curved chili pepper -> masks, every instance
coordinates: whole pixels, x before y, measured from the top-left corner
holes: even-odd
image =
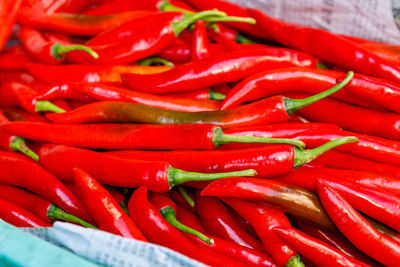
[[[124,102],[137,103],[152,107],[168,110],[172,110],[186,112],[214,111],[219,109],[220,103],[221,102],[209,100],[201,100],[182,99],[174,97],[154,95],[147,93],[141,92],[95,83],[74,83],[70,84],[57,84],[53,86],[39,98],[42,99],[49,99],[58,98],[79,100],[84,101],[88,98],[91,99],[104,100],[119,101]]]
[[[214,240],[198,231],[187,226],[183,224],[177,220],[176,215],[176,206],[170,198],[166,195],[155,193],[150,193],[149,198],[150,203],[160,212],[167,222],[168,221],[174,227],[182,232],[190,234],[197,237],[204,242],[209,244],[213,244]]]
[[[378,264],[369,257],[360,251],[355,247],[338,231],[334,232],[335,233],[320,229],[307,223],[305,223],[299,220],[296,220],[296,226],[304,233],[325,243],[330,246],[335,248],[341,252],[362,262],[369,265],[374,266]]]
[[[255,170],[247,170],[235,172],[205,174],[188,172],[174,168],[166,162],[160,161],[126,160],[99,152],[60,145],[43,145],[39,152],[39,159],[40,163],[53,173],[66,181],[71,181],[73,178],[72,167],[83,168],[91,175],[97,178],[102,184],[132,188],[144,185],[148,186],[150,190],[157,192],[166,192],[174,186],[189,181],[194,181],[209,180],[227,177],[240,176],[255,176]],[[119,177],[116,177],[116,170]]]
[[[177,97],[179,98],[205,100],[216,100],[220,101],[224,99],[225,95],[215,91],[211,89],[205,88],[207,89],[202,89],[194,91],[179,93],[168,94],[167,96]]]
[[[277,266],[273,262],[269,255],[265,253],[244,247],[237,244],[217,237],[213,237],[214,241],[214,244],[208,244],[204,242],[197,238],[191,236],[187,234],[186,236],[190,238],[195,243],[200,246],[206,247],[222,254],[224,254],[242,261],[247,263],[248,265],[261,266]],[[205,233],[205,231],[196,215],[192,213],[184,208],[178,207],[177,212],[177,219],[186,225],[200,232]]]
[[[193,33],[192,46],[191,61],[197,61],[202,59],[207,58],[211,55],[209,53],[208,42],[207,33],[205,25],[203,21],[197,21],[194,28]]]
[[[325,229],[334,229],[334,226],[323,209],[316,195],[307,190],[280,182],[266,179],[246,178],[228,178],[210,183],[201,193],[202,196],[212,196],[232,198],[236,198],[255,201],[267,204],[273,207],[305,220],[309,222]]]
[[[0,198],[0,219],[1,219],[17,227],[50,227],[51,225],[28,211],[12,203],[7,201]]]
[[[75,176],[74,183],[81,193],[81,197],[86,207],[100,229],[126,237],[136,239],[136,240],[147,241],[147,240],[137,227],[130,217],[126,214],[109,192],[103,187],[92,177],[84,171],[75,167],[73,170]]]
[[[42,123],[18,122],[13,122],[0,126],[9,133],[37,141],[98,149],[143,149],[158,150],[196,149],[205,150],[214,149],[223,144],[234,142],[284,143],[294,145],[301,149],[306,147],[301,141],[297,140],[278,138],[267,138],[224,134],[220,127],[214,125],[204,124],[174,125],[147,125],[117,124],[89,124],[83,125],[79,124],[69,125]],[[182,142],[183,137],[186,141]]]
[[[166,161],[179,168],[187,169],[191,171],[211,172],[220,171],[236,171],[245,168],[254,168],[257,172],[257,177],[269,177],[286,174],[291,172],[295,169],[311,161],[326,151],[338,145],[356,141],[352,136],[346,138],[338,139],[312,150],[300,150],[291,146],[285,145],[277,145],[254,148],[234,150],[194,151],[191,150],[187,151],[140,151],[132,150],[107,152],[106,154],[134,160],[159,160]]]
[[[341,89],[351,78],[353,73],[349,72],[346,80],[327,90],[318,94],[305,99],[291,99],[281,96],[276,96],[238,107],[233,109],[222,111],[194,112],[188,113],[182,112],[161,110],[132,104],[128,105],[123,105],[111,102],[99,103],[95,103],[88,106],[82,107],[70,113],[66,113],[61,115],[49,115],[47,118],[53,121],[61,123],[82,122],[144,122],[156,124],[180,124],[209,123],[218,125],[224,128],[230,128],[268,124],[282,122],[288,119],[292,113],[301,108],[311,104]],[[116,110],[123,108],[124,110],[122,113]],[[149,117],[143,117],[146,112]],[[146,77],[152,75],[142,75]]]
[[[280,211],[262,204],[253,203],[245,200],[229,199],[224,198],[223,201],[234,209],[245,219],[252,225],[263,242],[265,248],[279,266],[304,266],[300,259],[300,255],[285,242],[284,242],[271,230],[275,227],[280,226],[292,227],[284,213]]]
[[[352,170],[356,170],[376,173],[377,174],[381,174],[384,176],[391,176],[395,177],[400,178],[400,168],[396,166],[388,164],[380,163],[370,160],[364,159],[345,153],[334,151],[330,151],[318,158],[318,161],[331,168],[347,169]]]
[[[122,85],[121,74],[124,73],[128,73],[151,74],[165,71],[171,68],[168,66],[158,66],[116,65],[78,65],[74,64],[60,65],[48,65],[31,63],[26,66],[29,72],[37,79],[47,84],[51,84],[63,82],[94,82],[111,84]],[[64,74],[68,72],[68,76]]]
[[[101,16],[94,16],[77,14],[61,13],[56,13],[50,14],[28,11],[22,12],[19,20],[21,24],[45,30],[49,30],[61,32],[69,34],[85,36],[94,36],[106,30],[119,25],[125,22],[138,18],[145,17],[153,13],[152,11],[139,10],[137,11],[133,11]]]
[[[58,206],[67,212],[84,219],[88,218],[86,211],[82,204],[58,179],[40,166],[38,164],[22,155],[12,152],[4,151],[0,151],[0,182],[3,184],[7,184],[21,187],[29,190],[39,195]]]
[[[318,179],[318,194],[325,209],[335,224],[344,235],[358,248],[365,253],[381,263],[388,266],[396,266],[400,260],[400,243],[380,233],[360,215],[352,207],[344,198],[321,179]]]
[[[0,21],[2,21],[2,25],[0,31],[0,51],[1,51],[8,40],[12,32],[14,24],[15,24],[20,6],[23,2],[23,0],[4,0],[3,2],[2,0],[2,5],[0,8]]]
[[[350,69],[360,73],[383,78],[396,82],[400,82],[400,68],[396,65],[391,64],[385,60],[382,60],[374,54],[362,47],[336,34],[324,30],[306,27],[285,22],[281,20],[270,17],[258,10],[249,10],[252,17],[254,17],[264,30],[275,40],[289,47],[310,53],[310,54],[329,62],[333,63],[346,69]]]
[[[347,131],[335,131],[315,130],[305,131],[306,132],[299,133],[292,137],[296,139],[301,140],[306,143],[306,147],[310,147],[310,148],[318,146],[328,141],[338,138],[351,135],[356,136],[359,140],[359,142],[352,144],[347,144],[336,149],[363,158],[383,163],[399,166],[400,164],[400,142],[363,134],[355,133]]]
[[[275,233],[286,242],[297,249],[301,253],[308,258],[314,263],[320,266],[370,266],[363,263],[320,241],[320,240],[310,237],[296,229],[289,227],[280,226],[273,228],[274,233]]]
[[[260,72],[248,77],[232,88],[223,102],[221,109],[223,110],[234,107],[242,103],[251,101],[278,94],[295,93],[306,93],[315,94],[325,90],[335,85],[337,78],[341,77],[343,73],[335,71],[322,69],[302,68],[293,68],[288,68],[276,69]],[[353,82],[349,82],[343,89],[332,95],[332,97],[343,101],[365,106],[371,106],[371,102],[368,98],[363,101],[356,98],[352,94],[347,91],[353,86],[349,86]]]
[[[67,213],[55,205],[48,201],[40,197],[22,189],[16,187],[4,185],[0,185],[0,198],[7,201],[11,202],[26,210],[31,212],[43,220],[49,223],[58,220],[66,221],[75,223],[86,227],[95,228],[95,227],[73,215]]]
[[[197,246],[182,233],[167,222],[158,210],[157,211],[148,200],[146,187],[142,186],[134,191],[128,203],[128,207],[131,217],[138,226],[139,228],[150,241],[167,247],[211,266],[245,266],[245,264],[226,256],[201,247]]]
[[[260,251],[264,251],[264,247],[260,241],[250,235],[237,225],[230,215],[227,209],[221,201],[216,198],[208,197],[201,197],[197,194],[195,199],[196,203],[196,209],[199,216],[202,224],[208,233],[214,236],[227,240],[231,241],[239,245],[255,250]]]
[[[43,63],[50,64],[58,64],[62,62],[66,54],[78,50],[84,51],[84,53],[88,53],[92,58],[98,58],[98,54],[88,47],[81,45],[76,44],[64,45],[47,41],[41,34],[40,32],[32,28],[23,27],[20,29],[19,36],[21,41],[28,54],[39,61]]]
[[[108,186],[104,186],[104,187],[111,195],[117,202],[122,209],[129,215],[127,203],[127,200],[124,195],[117,190],[112,187]]]
[[[126,85],[131,88],[136,90],[162,94],[183,91],[187,91],[204,88],[214,85],[240,80],[252,74],[265,70],[291,66],[306,67],[314,67],[316,63],[315,59],[303,53],[291,50],[279,48],[267,48],[248,51],[242,51],[225,53],[193,63],[182,65],[168,71],[163,74],[154,74],[145,76],[132,74],[123,74],[123,79]]]

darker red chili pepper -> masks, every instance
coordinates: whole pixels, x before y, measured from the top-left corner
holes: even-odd
[[[44,123],[49,122],[43,117],[38,113],[32,114],[28,113],[19,108],[9,107],[1,107],[1,112],[11,121],[20,121],[35,122],[39,122]]]
[[[272,230],[274,227],[281,226],[291,227],[291,224],[283,212],[262,204],[253,203],[249,201],[234,199],[225,199],[224,197],[223,201],[234,209],[245,219],[250,222],[250,223],[256,231],[258,235],[261,239],[267,252],[271,255],[274,261],[280,266],[298,266],[302,264],[299,254],[285,242],[282,241]]]
[[[360,140],[356,143],[352,144],[347,144],[338,148],[338,150],[363,158],[383,163],[399,166],[400,164],[400,142],[362,134],[355,133],[347,131],[336,131],[314,130],[299,133],[292,137],[293,138],[301,140],[306,143],[306,146],[310,148],[318,146],[330,140],[350,135],[355,136]],[[345,115],[349,117],[349,114]]]
[[[153,13],[152,11],[138,10],[139,11],[134,11],[102,16],[94,16],[77,14],[63,13],[58,13],[48,14],[39,12],[29,11],[22,12],[19,20],[21,24],[45,30],[57,31],[74,35],[89,36],[93,36],[113,27],[120,25],[125,22],[138,18],[147,16]]]
[[[334,190],[326,183],[321,178],[318,182],[318,194],[325,209],[334,223],[345,236],[358,248],[365,253],[386,266],[396,266],[400,259],[400,243],[380,233],[357,212],[339,193]]]
[[[200,197],[198,194],[195,199],[196,209],[202,224],[208,233],[214,236],[227,240],[231,241],[239,245],[255,250],[260,251],[264,251],[264,247],[260,241],[250,235],[237,225],[230,215],[229,211],[227,209],[221,201],[216,198],[208,197]]]
[[[216,253],[211,250],[200,247],[196,245],[182,233],[167,222],[161,214],[148,200],[146,187],[142,186],[134,191],[128,203],[128,208],[131,216],[134,221],[147,238],[152,242],[169,248],[207,264],[213,266],[245,266],[245,264],[224,255]]]
[[[333,229],[334,227],[322,207],[316,195],[309,191],[296,186],[289,185],[285,183],[266,179],[246,178],[228,178],[210,183],[201,193],[202,196],[212,196],[244,199],[264,203],[300,218],[306,220],[311,223],[319,226],[325,229]]]
[[[70,44],[66,45],[52,42],[45,39],[40,32],[33,28],[23,27],[20,29],[19,36],[21,41],[25,49],[30,56],[43,63],[48,64],[57,64],[61,63],[65,58],[66,54],[76,50],[80,50],[84,53],[88,53],[92,58],[98,58],[98,55],[92,50],[89,47],[77,44]]]
[[[0,31],[0,51],[2,50],[4,46],[7,42],[12,32],[14,24],[15,24],[20,6],[24,2],[21,0],[4,0],[3,2],[2,0],[2,5],[0,8],[0,21],[2,21],[2,25]]]
[[[400,167],[388,164],[380,163],[374,161],[361,158],[349,154],[336,151],[331,151],[327,153],[318,158],[318,162],[322,163],[328,167],[334,168],[354,170],[364,171],[368,172],[372,172],[378,174],[400,178]]]
[[[39,165],[25,156],[12,152],[4,151],[0,151],[0,169],[2,170],[0,173],[0,182],[3,184],[7,184],[21,187],[29,190],[39,195],[58,206],[67,212],[75,215],[86,220],[88,218],[86,211],[82,204],[58,179]]]
[[[75,167],[73,170],[75,176],[74,181],[75,186],[79,189],[81,197],[85,205],[100,229],[126,237],[143,241],[147,241],[147,240],[140,231],[132,220],[123,210],[107,190],[103,187],[92,177],[84,171]]]
[[[344,68],[353,70],[360,73],[383,78],[396,82],[400,82],[400,68],[396,65],[391,64],[385,60],[382,60],[374,54],[362,47],[336,34],[324,30],[306,27],[285,22],[281,20],[270,17],[258,10],[249,10],[251,14],[264,29],[273,39],[289,47],[310,53],[310,54]]]
[[[155,95],[126,89],[97,83],[65,83],[61,84],[56,84],[38,98],[43,99],[50,99],[57,98],[79,100],[84,101],[88,98],[103,101],[105,100],[126,102],[142,104],[148,106],[168,110],[187,112],[213,111],[219,109],[220,102],[211,100],[203,100],[181,99],[176,97]]]
[[[283,67],[297,66],[302,67],[314,67],[316,63],[315,59],[303,53],[291,50],[279,48],[266,48],[254,50],[224,53],[211,58],[192,63],[179,66],[163,74],[146,75],[124,74],[123,79],[127,86],[133,89],[138,90],[162,94],[181,91],[187,91],[204,88],[214,85],[240,80],[252,74],[265,70]]]
[[[1,199],[0,200],[0,218],[5,221],[17,227],[50,227],[51,225],[30,212],[18,206],[11,202]]]
[[[19,188],[11,186],[5,185],[0,185],[0,193],[1,199],[8,201],[15,204],[24,209],[31,212],[46,222],[51,223],[54,221],[59,220],[71,222],[87,227],[95,228],[95,227],[73,215],[67,213],[55,205],[41,197]]]
[[[315,94],[328,89],[336,84],[336,79],[344,74],[336,71],[321,69],[301,68],[283,68],[281,69],[275,69],[257,73],[243,80],[232,88],[223,102],[221,109],[222,110],[237,106],[242,103],[251,101],[278,94],[295,93],[308,93]],[[350,83],[343,89],[332,95],[332,97],[343,101],[369,107],[374,106],[369,99],[361,100],[357,98],[352,94]]]
[[[188,193],[183,187],[184,186],[179,186],[181,187],[177,187],[177,190],[170,190],[168,193],[172,200],[180,206],[184,208],[189,210],[194,213],[196,212],[195,207],[195,202],[194,202],[192,194]],[[188,194],[185,197],[182,193],[182,189],[180,188],[183,188],[184,194]],[[200,231],[201,232],[205,233],[205,231]],[[188,202],[188,197],[190,198]],[[197,230],[199,231],[198,229],[195,230]]]
[[[131,73],[150,74],[168,70],[172,67],[166,66],[148,66],[126,65],[128,66],[120,65],[76,65],[72,64],[62,65],[48,65],[31,63],[27,65],[28,71],[37,79],[47,84],[51,84],[63,82],[95,82],[119,85],[122,85],[121,74],[124,73]],[[68,76],[64,74],[68,72]]]
[[[366,266],[370,266],[353,258],[330,246],[324,243],[319,240],[312,237],[308,236],[300,231],[290,227],[278,226],[273,229],[274,233],[275,233],[286,242],[288,243],[313,262],[319,266]]]
[[[207,180],[236,176],[251,176],[255,175],[255,170],[247,170],[236,172],[205,174],[188,172],[174,168],[166,162],[160,161],[151,161],[123,159],[114,156],[99,152],[60,145],[43,145],[39,152],[39,160],[42,165],[65,181],[71,181],[73,177],[72,169],[75,167],[84,169],[91,175],[97,178],[101,184],[133,188],[143,185],[148,186],[150,190],[157,192],[166,192],[174,186],[188,181]]]
[[[298,140],[279,138],[265,138],[224,134],[220,127],[214,125],[204,124],[170,125],[143,125],[121,124],[80,124],[68,125],[44,123],[16,122],[12,122],[0,127],[9,133],[37,141],[49,143],[54,143],[82,147],[98,149],[139,149],[162,150],[192,149],[207,150],[212,150],[223,144],[235,142],[284,143],[294,145],[304,149],[304,144]],[[182,142],[183,137],[186,141]]]

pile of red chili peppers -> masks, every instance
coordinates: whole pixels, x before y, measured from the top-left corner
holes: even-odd
[[[74,0],[2,0],[0,8],[0,187],[0,218],[18,227],[49,227],[55,221],[60,220],[167,247],[211,266],[399,266],[400,260],[400,67],[395,46],[332,33],[289,23],[270,17],[257,10],[247,9],[222,0],[92,0],[88,1]]]

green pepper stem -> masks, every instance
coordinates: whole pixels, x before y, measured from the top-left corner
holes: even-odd
[[[86,52],[91,55],[94,59],[98,59],[100,57],[99,56],[95,51],[88,47],[83,45],[63,45],[56,43],[51,48],[51,55],[55,58],[59,60],[62,60],[68,52],[79,50]]]
[[[194,201],[189,195],[186,191],[183,186],[178,186],[177,188],[180,193],[190,206],[193,208],[195,207],[195,203]]]
[[[317,68],[320,69],[329,69],[327,66],[320,62],[317,62]]]
[[[39,100],[41,101],[36,101],[35,108],[35,112],[48,112],[61,113],[65,112],[65,110],[60,108],[49,101],[45,100]]]
[[[296,111],[300,109],[318,101],[324,98],[325,98],[341,89],[350,82],[354,75],[353,71],[349,71],[345,79],[333,87],[325,91],[315,95],[309,97],[304,99],[296,99],[284,98],[284,102],[286,111],[286,113],[290,116]]]
[[[252,24],[256,24],[256,20],[254,18],[248,17],[243,17],[229,16],[225,16],[223,17],[217,17],[203,18],[202,20],[209,22],[239,22]]]
[[[237,33],[236,36],[236,41],[237,43],[252,44],[256,44],[257,42],[251,40],[243,35],[239,33]]]
[[[51,204],[48,210],[47,214],[48,218],[54,221],[59,220],[71,222],[82,225],[82,226],[90,228],[97,229],[96,227],[92,225],[73,215],[67,213],[58,207],[53,204]]]
[[[225,99],[226,95],[216,92],[211,89],[209,89],[209,100],[214,100],[221,101]]]
[[[301,151],[297,149],[295,149],[294,163],[294,168],[297,168],[305,164],[310,162],[318,157],[324,153],[338,146],[349,143],[356,142],[358,141],[358,138],[353,136],[347,136],[349,137],[344,137],[333,140],[313,149],[305,150]]]
[[[190,14],[194,14],[195,12],[172,5],[169,1],[162,1],[158,8],[161,11],[166,11],[164,12],[172,11],[181,12]]]
[[[161,209],[160,208],[160,212],[165,219],[173,226],[179,230],[183,232],[191,234],[197,237],[203,241],[209,244],[214,244],[214,240],[195,230],[183,224],[176,219],[176,214],[173,208],[169,206],[170,207],[165,207]]]
[[[39,159],[39,156],[28,147],[25,142],[25,139],[21,137],[17,136],[13,136],[12,140],[10,144],[10,149],[14,150],[12,151],[17,151],[22,153],[30,157],[36,161],[40,160]]]
[[[140,65],[144,66],[157,65],[162,65],[169,66],[173,68],[176,66],[171,62],[165,59],[158,57],[148,57],[138,61],[137,64]]]
[[[207,11],[202,11],[197,13],[193,13],[193,14],[186,13],[180,21],[172,23],[172,26],[175,32],[176,36],[179,36],[180,33],[190,25],[194,23],[198,20],[205,18],[217,17],[221,17],[226,16],[226,13],[216,10],[205,10]]]
[[[123,201],[119,202],[120,207],[126,212],[126,214],[130,215],[129,214],[129,212],[127,202],[125,200],[121,200]]]
[[[294,139],[282,138],[270,138],[258,137],[248,136],[230,135],[225,135],[220,127],[216,127],[213,132],[213,137],[212,141],[215,147],[216,148],[223,144],[234,143],[265,143],[282,144],[286,144],[293,145],[297,147],[301,150],[305,148],[305,143],[299,140]]]
[[[291,257],[285,265],[285,267],[305,267],[304,263],[301,260],[301,258],[299,254],[296,255]]]
[[[183,184],[183,183],[191,181],[207,181],[212,180],[229,177],[242,176],[254,176],[258,173],[253,169],[248,169],[240,171],[227,172],[221,173],[204,173],[190,172],[174,168],[170,166],[167,171],[168,183],[171,188],[177,185]]]

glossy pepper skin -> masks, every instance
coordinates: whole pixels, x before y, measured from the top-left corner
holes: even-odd
[[[316,195],[309,191],[296,186],[292,186],[285,183],[266,179],[246,178],[228,178],[218,181],[214,181],[204,188],[201,193],[202,196],[213,196],[242,199],[261,202],[272,206],[290,214],[300,217],[308,221],[325,229],[333,229],[334,227],[321,205]]]
[[[4,200],[0,198],[0,219],[1,219],[17,227],[34,227],[32,228],[41,227],[50,227],[51,225],[28,211],[18,206],[11,202]]]
[[[1,126],[2,129],[25,138],[37,141],[97,149],[127,149],[162,150],[196,149],[201,150],[211,150],[216,148],[222,144],[232,142],[263,142],[270,143],[274,142],[283,143],[287,142],[290,143],[294,140],[288,139],[272,139],[252,137],[225,135],[221,129],[215,125],[203,124],[171,125],[143,125],[121,124],[80,124],[68,125],[44,123],[12,122]],[[299,143],[292,143],[303,147],[301,141],[295,140]],[[183,137],[186,142],[181,142]]]
[[[296,249],[302,254],[311,260],[311,261],[319,266],[344,266],[365,267],[370,266],[363,263],[320,241],[303,233],[300,231],[290,227],[279,226],[274,228],[273,229],[274,233],[276,234],[286,242]]]
[[[128,207],[130,215],[139,228],[150,241],[157,244],[162,245],[209,265],[214,266],[245,266],[245,264],[230,258],[221,254],[216,253],[210,250],[198,247],[182,233],[167,222],[160,213],[148,200],[147,191],[146,187],[142,186],[135,190],[128,203]]]
[[[85,205],[100,229],[126,237],[136,239],[136,240],[147,241],[147,240],[137,227],[130,217],[126,214],[109,192],[103,187],[92,177],[84,171],[75,167],[73,170],[75,176],[74,181],[75,185],[81,193],[80,195]]]
[[[280,266],[302,266],[300,256],[291,246],[284,242],[273,232],[273,228],[280,226],[291,227],[291,224],[283,212],[265,205],[251,202],[245,200],[224,198],[223,201],[236,211],[251,224],[263,242],[265,249],[272,257],[274,261]]]
[[[247,233],[237,225],[230,215],[227,209],[221,201],[216,198],[208,197],[201,197],[198,195],[196,195],[195,200],[196,205],[196,209],[202,224],[206,230],[210,235],[218,237],[235,243],[242,246],[255,250],[260,251],[264,251],[264,248],[260,241],[253,237]]]
[[[39,195],[60,207],[64,210],[81,218],[86,219],[88,218],[86,211],[81,202],[54,176],[35,162],[22,155],[12,152],[0,151],[0,169],[2,170],[0,174],[0,182],[4,184],[12,185],[21,187],[31,191]]]
[[[319,29],[305,27],[298,25],[285,22],[281,20],[270,17],[258,10],[249,10],[251,14],[264,29],[273,39],[289,47],[303,51],[347,69],[351,69],[359,73],[387,79],[396,82],[400,82],[400,68],[378,57],[364,48],[336,34]]]
[[[379,262],[387,266],[396,266],[400,260],[400,243],[380,233],[369,223],[362,217],[357,212],[342,196],[321,179],[318,182],[318,194],[325,209],[334,223],[339,229],[355,246],[368,255]]]
[[[263,70],[284,67],[296,66],[303,67],[316,67],[316,62],[314,58],[302,53],[291,50],[278,48],[271,48],[267,49],[261,49],[249,51],[242,51],[226,53],[199,61],[182,65],[162,74],[157,74],[146,76],[130,74],[124,74],[123,79],[126,85],[131,88],[136,90],[162,94],[183,91],[199,89],[223,83],[240,80],[247,76]]]
[[[209,46],[208,48],[209,43],[207,35],[207,33],[205,25],[203,21],[197,21],[194,28],[193,33],[192,46],[191,61],[197,61],[202,59],[207,58],[210,56],[209,51]]]
[[[39,159],[40,163],[53,173],[57,175],[62,179],[67,182],[72,180],[74,176],[72,170],[75,167],[83,169],[91,175],[97,178],[101,184],[133,188],[143,185],[148,186],[153,192],[166,192],[175,185],[191,180],[212,179],[244,175],[254,175],[255,171],[251,170],[235,173],[224,173],[209,174],[191,173],[176,169],[166,162],[162,161],[124,160],[114,156],[99,152],[61,145],[54,145],[48,144],[41,147],[39,153]],[[117,172],[118,178],[115,177]]]

